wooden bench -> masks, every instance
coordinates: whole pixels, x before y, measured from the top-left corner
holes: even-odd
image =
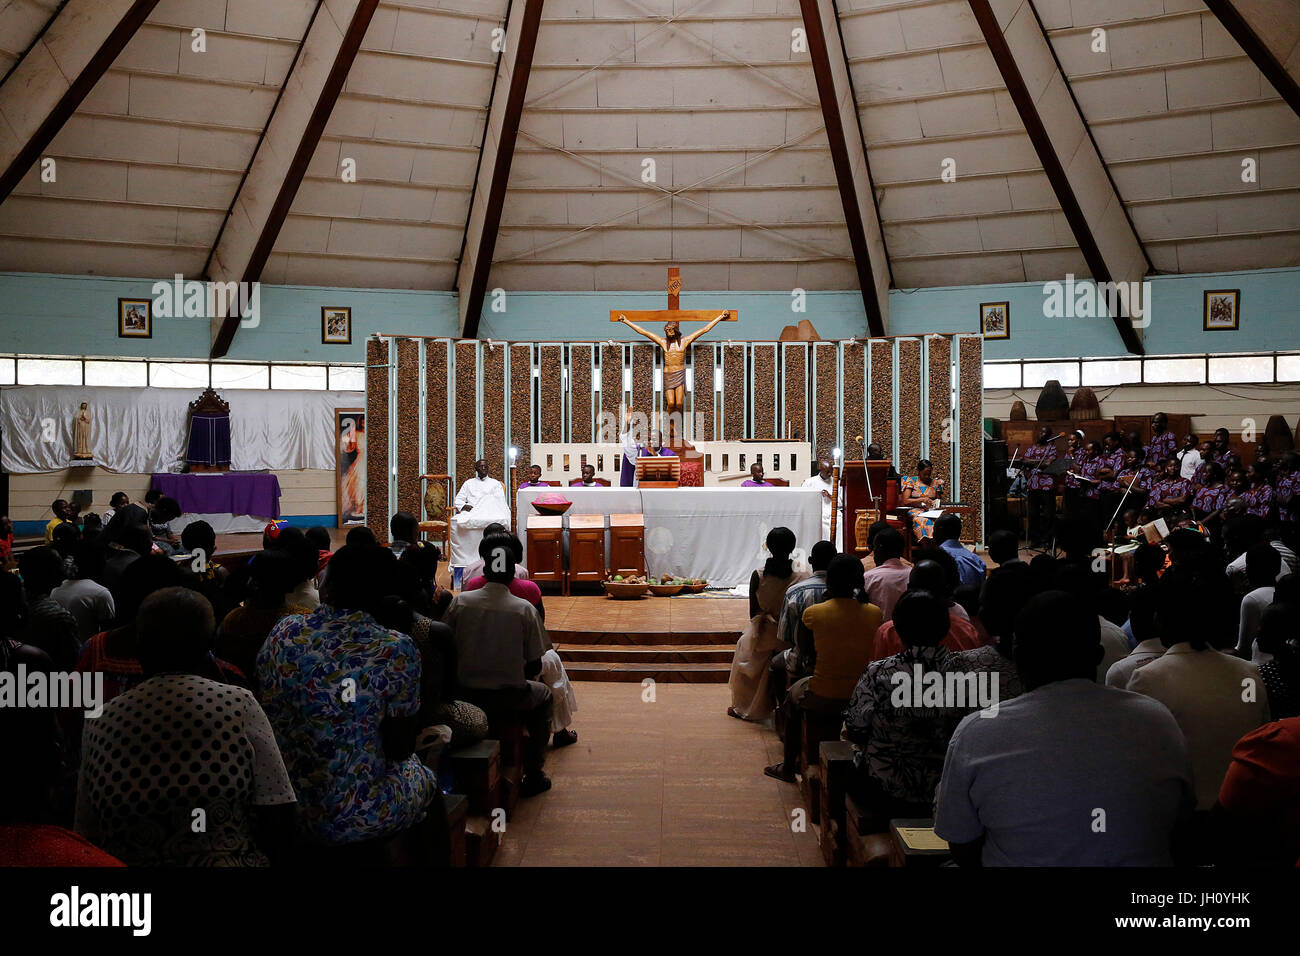
[[[809,820],[816,825],[820,825],[821,791],[822,782],[819,763],[819,746],[822,741],[838,739],[843,720],[840,714],[828,714],[815,711],[801,710],[799,719],[801,738],[800,759],[801,791],[809,812]]]
[[[461,794],[450,794],[443,796],[450,838],[450,866],[455,867],[465,867],[467,863],[467,832],[466,827],[469,809],[467,796]]]
[[[868,816],[862,813],[853,801],[852,796],[845,796],[845,819],[844,840],[845,866],[850,867],[889,867],[892,842],[888,833],[871,833],[866,822]]]
[[[466,865],[472,868],[490,866],[500,843],[500,834],[493,826],[492,817],[475,815],[468,818],[465,829],[466,841]]]
[[[488,816],[497,807],[502,805],[500,799],[501,775],[501,745],[499,741],[487,739],[451,752],[447,757],[451,764],[457,787],[468,799],[468,814],[475,816]]]
[[[822,740],[819,746],[820,807],[819,812],[821,830],[819,843],[824,860],[829,867],[844,866],[845,838],[845,803],[849,781],[853,772],[854,749],[851,743],[838,740]]]

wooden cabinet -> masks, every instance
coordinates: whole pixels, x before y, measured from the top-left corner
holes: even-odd
[[[574,515],[569,518],[569,558],[568,583],[599,583],[606,578],[605,544],[605,515]]]
[[[610,514],[609,519],[610,541],[610,551],[608,565],[611,573],[625,575],[646,575],[644,552],[644,516],[640,514]]]
[[[563,585],[563,518],[559,516],[532,515],[527,518],[526,541],[526,565],[535,584],[558,583]]]

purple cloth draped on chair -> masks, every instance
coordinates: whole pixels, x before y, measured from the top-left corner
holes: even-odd
[[[201,413],[197,412],[191,415],[190,430],[185,459],[188,464],[196,464],[208,466],[231,464],[231,443],[229,414]]]

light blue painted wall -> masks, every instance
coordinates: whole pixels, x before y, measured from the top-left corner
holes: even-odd
[[[155,317],[152,340],[117,338],[117,298],[151,296],[152,282],[140,279],[0,273],[0,352],[143,357],[199,358],[208,355],[207,320]],[[454,337],[457,327],[457,301],[454,293],[268,286],[262,288],[261,325],[238,331],[229,359],[363,362],[365,340],[372,332]],[[1143,333],[1150,354],[1300,350],[1300,268],[1152,278],[1152,325]],[[1124,354],[1118,335],[1109,318],[1050,319],[1043,316],[1043,287],[1039,282],[891,292],[890,335],[977,331],[980,302],[1010,301],[1011,339],[985,343],[988,359],[1098,357]],[[480,336],[501,339],[550,341],[637,338],[631,331],[608,321],[609,309],[652,309],[666,306],[663,291],[636,293],[604,292],[508,292],[505,312],[492,312],[490,296],[483,309]],[[808,292],[806,313],[793,313],[790,294],[782,292],[701,292],[682,295],[683,308],[738,308],[741,323],[723,325],[714,337],[774,340],[785,326],[807,317],[825,339],[866,335],[865,316],[858,291]],[[1203,291],[1224,288],[1241,289],[1241,318],[1238,332],[1202,331]],[[351,306],[354,338],[350,347],[320,344],[320,309],[324,306]]]

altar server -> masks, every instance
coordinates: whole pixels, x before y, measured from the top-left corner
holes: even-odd
[[[807,478],[802,482],[801,487],[818,489],[822,494],[822,540],[829,540],[831,519],[833,509],[832,498],[833,483],[832,478],[832,465],[829,460],[823,459],[818,462],[818,473]],[[837,551],[841,547],[842,527],[837,527],[836,538]],[[840,494],[840,503],[844,502],[842,488]]]

